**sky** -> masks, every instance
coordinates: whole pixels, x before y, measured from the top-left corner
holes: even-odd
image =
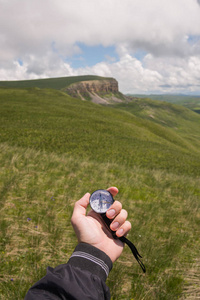
[[[119,84],[119,90],[126,94],[156,94],[171,93],[200,95],[200,0],[68,0],[0,0],[0,80],[18,80],[85,75],[96,75],[115,78]]]

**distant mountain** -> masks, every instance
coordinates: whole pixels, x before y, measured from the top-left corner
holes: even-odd
[[[42,88],[47,88],[61,90],[74,83],[83,81],[98,80],[104,80],[105,78],[103,77],[91,75],[85,75],[81,76],[77,76],[65,77],[54,78],[38,79],[32,80],[12,81],[0,81],[0,87],[4,87],[21,88],[35,87]]]
[[[47,89],[53,89],[60,90],[67,93],[71,96],[83,100],[89,100],[95,103],[103,104],[107,104],[115,102],[122,102],[128,98],[118,91],[118,82],[113,78],[107,78],[98,76],[88,75],[84,76],[63,77],[59,78],[39,79],[35,80],[13,81],[0,81],[0,87],[15,88],[27,88],[36,87],[42,89],[46,88]]]

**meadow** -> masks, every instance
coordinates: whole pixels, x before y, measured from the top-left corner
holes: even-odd
[[[45,275],[47,266],[54,267],[67,261],[77,243],[70,221],[75,201],[87,192],[92,192],[97,189],[116,185],[119,189],[119,193],[116,197],[128,211],[132,227],[129,237],[142,255],[147,271],[144,275],[127,246],[109,275],[107,282],[113,299],[197,299],[200,294],[200,262],[199,258],[200,210],[200,116],[186,108],[167,103],[144,99],[106,107],[72,98],[57,89],[23,88],[0,88],[1,115],[0,122],[0,195],[1,207],[0,214],[1,232],[0,257],[1,261],[0,280],[0,296],[2,300],[13,299],[23,299],[31,285]]]

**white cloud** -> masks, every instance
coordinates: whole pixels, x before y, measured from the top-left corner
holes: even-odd
[[[81,74],[94,74],[103,76],[114,77],[119,81],[119,87],[122,92],[127,93],[158,93],[162,92],[167,93],[193,93],[198,92],[200,95],[200,57],[193,56],[186,58],[169,57],[164,59],[161,57],[155,57],[151,54],[147,54],[144,58],[142,62],[129,54],[125,47],[123,47],[119,61],[114,63],[103,62],[95,65],[96,66],[76,70],[76,75]]]
[[[19,0],[0,0],[0,80],[65,76],[90,73],[106,76],[113,76],[119,81],[120,87],[123,92],[139,91],[144,92],[153,91],[162,91],[181,88],[184,84],[186,89],[200,90],[198,86],[200,74],[200,9],[199,0],[147,0],[75,0],[71,1],[67,0]],[[89,68],[75,70],[67,63],[72,55],[80,50],[76,44],[78,41],[90,46],[99,45],[110,46],[114,45],[119,55],[119,61],[108,60]],[[140,50],[146,51],[147,55],[141,62],[133,56]],[[24,62],[21,66],[18,60]]]

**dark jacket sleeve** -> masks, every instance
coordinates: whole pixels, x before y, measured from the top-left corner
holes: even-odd
[[[110,293],[108,288],[105,283],[107,277],[112,267],[112,262],[106,254],[100,250],[88,244],[80,243],[76,248],[69,260],[66,264],[60,265],[55,268],[48,267],[46,276],[32,286],[29,290],[25,297],[25,300],[61,300],[59,299],[66,300],[70,299],[77,300],[91,300],[110,299]]]

